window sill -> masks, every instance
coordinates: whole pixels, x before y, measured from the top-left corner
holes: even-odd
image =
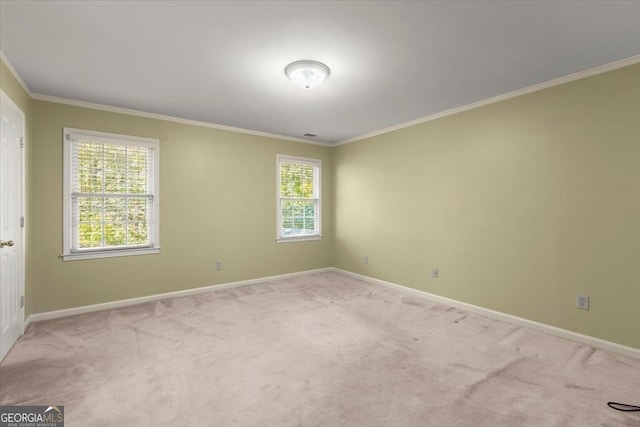
[[[309,241],[313,241],[322,240],[322,236],[315,235],[313,236],[302,236],[282,237],[276,238],[276,242],[279,243],[289,243],[296,242]]]
[[[63,261],[70,261],[90,259],[130,256],[154,254],[158,254],[160,252],[160,248],[156,247],[157,248],[131,249],[116,250],[96,251],[91,251],[78,253],[64,254],[62,256]]]

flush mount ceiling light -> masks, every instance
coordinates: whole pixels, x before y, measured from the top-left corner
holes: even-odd
[[[302,60],[291,63],[285,67],[285,73],[292,81],[298,87],[305,89],[312,89],[318,86],[329,76],[330,72],[329,68],[324,64],[316,61],[308,60]]]

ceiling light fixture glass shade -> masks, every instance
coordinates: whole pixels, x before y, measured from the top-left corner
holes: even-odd
[[[285,73],[292,81],[298,87],[305,89],[312,89],[320,85],[329,76],[330,72],[329,68],[324,64],[316,61],[308,60],[302,60],[291,63],[285,67]]]

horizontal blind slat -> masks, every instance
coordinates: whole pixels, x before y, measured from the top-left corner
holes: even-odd
[[[154,196],[155,166],[154,149],[149,144],[74,135],[70,141],[71,147],[71,205],[72,251],[108,250],[120,248],[154,247]],[[137,204],[136,200],[142,201],[142,205]]]

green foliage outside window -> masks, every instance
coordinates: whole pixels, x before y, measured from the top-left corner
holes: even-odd
[[[304,198],[314,198],[314,183],[313,166],[300,164],[281,164],[280,171],[281,180],[280,185],[281,197]]]
[[[314,176],[314,167],[310,165],[300,164],[290,164],[284,163],[280,165],[280,194],[282,199],[281,203],[282,231],[282,235],[309,234],[313,234],[316,230],[316,211],[317,207],[316,196],[316,192]]]
[[[148,219],[152,205],[148,190],[147,158],[150,154],[148,148],[125,145],[115,145],[91,141],[80,141],[77,148],[78,166],[76,201],[78,208],[78,239],[80,248],[95,248],[144,245],[148,243]]]

